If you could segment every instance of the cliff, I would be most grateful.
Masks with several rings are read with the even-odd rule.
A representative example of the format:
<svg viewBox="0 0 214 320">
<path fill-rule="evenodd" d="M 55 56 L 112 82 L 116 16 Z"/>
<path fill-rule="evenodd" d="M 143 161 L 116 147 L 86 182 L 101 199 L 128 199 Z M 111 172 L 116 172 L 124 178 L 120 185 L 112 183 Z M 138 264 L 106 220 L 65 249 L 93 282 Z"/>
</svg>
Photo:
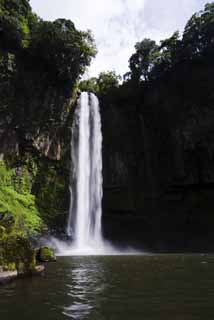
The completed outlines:
<svg viewBox="0 0 214 320">
<path fill-rule="evenodd" d="M 122 239 L 129 239 L 136 243 L 143 243 L 150 248 L 161 249 L 174 249 L 179 248 L 201 250 L 212 248 L 212 233 L 214 222 L 213 216 L 214 206 L 213 202 L 214 190 L 214 146 L 213 139 L 214 118 L 213 107 L 214 103 L 212 75 L 214 70 L 213 65 L 204 61 L 190 63 L 182 63 L 158 80 L 151 82 L 146 86 L 133 89 L 124 95 L 124 85 L 109 97 L 104 97 L 101 104 L 102 112 L 104 143 L 103 157 L 104 161 L 104 199 L 103 203 L 104 211 L 105 231 L 108 238 L 112 232 L 116 240 L 119 233 Z"/>
<path fill-rule="evenodd" d="M 10 269 L 21 262 L 27 269 L 27 252 L 30 251 L 30 265 L 33 261 L 31 242 L 45 232 L 64 231 L 69 205 L 70 144 L 72 116 L 77 96 L 77 84 L 80 78 L 96 53 L 94 42 L 90 32 L 83 32 L 76 29 L 74 23 L 68 20 L 61 19 L 51 22 L 42 20 L 32 11 L 28 0 L 0 0 L 0 183 L 0 247 L 0 265 Z"/>
</svg>

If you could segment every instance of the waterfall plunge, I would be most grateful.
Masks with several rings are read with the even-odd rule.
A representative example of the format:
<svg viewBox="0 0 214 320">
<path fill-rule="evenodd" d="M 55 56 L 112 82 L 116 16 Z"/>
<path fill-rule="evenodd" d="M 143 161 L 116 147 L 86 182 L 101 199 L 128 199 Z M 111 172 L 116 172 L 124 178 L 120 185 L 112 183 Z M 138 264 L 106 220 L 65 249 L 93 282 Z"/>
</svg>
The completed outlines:
<svg viewBox="0 0 214 320">
<path fill-rule="evenodd" d="M 71 185 L 70 190 L 71 194 L 71 198 L 67 231 L 68 235 L 74 239 L 73 248 L 80 251 L 86 251 L 89 249 L 100 250 L 103 246 L 101 225 L 102 211 L 101 205 L 102 201 L 102 141 L 101 120 L 99 108 L 99 103 L 97 97 L 92 93 L 83 92 L 79 99 L 77 108 L 75 112 L 72 130 L 71 152 L 72 158 L 71 171 L 72 169 L 71 180 Z"/>
<path fill-rule="evenodd" d="M 58 255 L 64 256 L 77 255 L 99 255 L 138 254 L 140 253 L 130 248 L 117 250 L 108 242 L 103 240 L 101 223 L 102 213 L 102 197 L 103 193 L 102 186 L 102 141 L 101 120 L 99 106 L 99 102 L 95 94 L 83 92 L 79 98 L 77 107 L 74 116 L 72 129 L 71 150 L 71 173 L 70 196 L 70 205 L 68 222 L 67 227 L 67 235 L 73 239 L 72 243 L 61 241 L 55 238 L 51 238 L 46 244 L 55 247 Z"/>
</svg>

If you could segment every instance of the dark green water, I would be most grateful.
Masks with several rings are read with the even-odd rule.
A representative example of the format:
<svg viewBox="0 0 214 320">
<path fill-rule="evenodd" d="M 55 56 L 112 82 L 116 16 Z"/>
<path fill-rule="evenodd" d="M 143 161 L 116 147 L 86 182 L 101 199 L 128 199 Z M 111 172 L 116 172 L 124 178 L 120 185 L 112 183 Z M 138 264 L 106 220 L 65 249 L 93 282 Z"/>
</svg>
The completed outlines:
<svg viewBox="0 0 214 320">
<path fill-rule="evenodd" d="M 59 258 L 57 263 L 50 264 L 44 277 L 20 280 L 0 288 L 0 320 L 53 320 L 76 319 L 99 320 L 182 320 L 189 319 L 214 320 L 214 256 L 190 255 L 157 255 L 155 256 L 134 256 L 96 257 L 81 257 Z"/>
</svg>

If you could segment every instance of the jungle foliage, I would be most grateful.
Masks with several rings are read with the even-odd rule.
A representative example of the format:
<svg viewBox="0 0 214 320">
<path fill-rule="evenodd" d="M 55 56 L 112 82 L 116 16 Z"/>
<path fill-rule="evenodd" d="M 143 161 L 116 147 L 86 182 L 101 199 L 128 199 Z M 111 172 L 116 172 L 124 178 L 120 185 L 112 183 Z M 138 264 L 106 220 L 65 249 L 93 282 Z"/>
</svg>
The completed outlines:
<svg viewBox="0 0 214 320">
<path fill-rule="evenodd" d="M 67 171 L 61 175 L 63 163 L 59 161 L 60 156 L 52 155 L 60 152 L 65 139 L 69 139 L 70 130 L 66 126 L 67 118 L 70 121 L 77 83 L 97 53 L 93 37 L 90 31 L 85 32 L 77 30 L 73 22 L 69 20 L 61 19 L 51 22 L 42 20 L 32 11 L 29 0 L 0 0 L 0 146 L 0 157 L 5 160 L 0 161 L 0 224 L 2 232 L 6 221 L 11 219 L 11 229 L 3 232 L 12 237 L 27 237 L 37 235 L 42 232 L 47 225 L 51 228 L 60 215 L 64 217 L 67 206 L 67 195 L 69 175 Z"/>
<path fill-rule="evenodd" d="M 84 32 L 77 30 L 72 22 L 68 20 L 61 19 L 51 22 L 40 19 L 37 15 L 33 13 L 28 0 L 0 0 L 0 113 L 2 125 L 10 125 L 22 139 L 26 131 L 33 130 L 34 134 L 41 127 L 54 121 L 59 123 L 62 118 L 62 110 L 63 106 L 62 97 L 70 98 L 78 80 L 90 64 L 91 60 L 96 54 L 96 50 L 93 38 L 90 31 Z M 57 110 L 52 101 L 47 101 L 46 93 L 55 90 L 61 91 L 57 93 L 60 107 Z"/>
<path fill-rule="evenodd" d="M 106 72 L 101 72 L 97 78 L 95 77 L 89 78 L 91 79 L 84 80 L 79 83 L 79 89 L 82 91 L 90 91 L 98 95 L 106 94 L 110 93 L 110 91 L 116 88 L 119 88 L 120 80 L 121 79 L 119 75 L 118 75 L 113 71 L 110 71 Z"/>
</svg>

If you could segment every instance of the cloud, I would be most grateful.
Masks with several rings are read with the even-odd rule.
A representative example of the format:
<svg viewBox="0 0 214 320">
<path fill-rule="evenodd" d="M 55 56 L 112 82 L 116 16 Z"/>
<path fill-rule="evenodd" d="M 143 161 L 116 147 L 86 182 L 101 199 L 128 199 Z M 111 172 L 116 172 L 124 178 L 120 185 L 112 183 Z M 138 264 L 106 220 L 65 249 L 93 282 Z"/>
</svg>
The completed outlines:
<svg viewBox="0 0 214 320">
<path fill-rule="evenodd" d="M 146 21 L 146 25 L 144 29 L 139 31 L 145 33 L 147 37 L 148 35 L 156 40 L 159 40 L 171 34 L 178 29 L 182 31 L 186 23 L 193 13 L 202 9 L 207 0 L 175 0 L 171 1 L 169 0 L 161 1 L 151 0 L 147 0 L 144 9 L 143 16 Z"/>
<path fill-rule="evenodd" d="M 134 51 L 134 46 L 136 42 L 148 37 L 158 41 L 167 37 L 178 29 L 182 30 L 189 17 L 196 11 L 202 9 L 207 0 L 133 0 L 42 0 L 31 0 L 30 2 L 35 12 L 45 19 L 52 20 L 59 18 L 64 18 L 71 19 L 79 29 L 84 30 L 90 29 L 94 34 L 98 49 L 98 54 L 91 66 L 88 75 L 95 75 L 104 70 L 114 70 L 118 73 L 123 74 L 128 70 L 128 62 L 129 58 Z"/>
</svg>

